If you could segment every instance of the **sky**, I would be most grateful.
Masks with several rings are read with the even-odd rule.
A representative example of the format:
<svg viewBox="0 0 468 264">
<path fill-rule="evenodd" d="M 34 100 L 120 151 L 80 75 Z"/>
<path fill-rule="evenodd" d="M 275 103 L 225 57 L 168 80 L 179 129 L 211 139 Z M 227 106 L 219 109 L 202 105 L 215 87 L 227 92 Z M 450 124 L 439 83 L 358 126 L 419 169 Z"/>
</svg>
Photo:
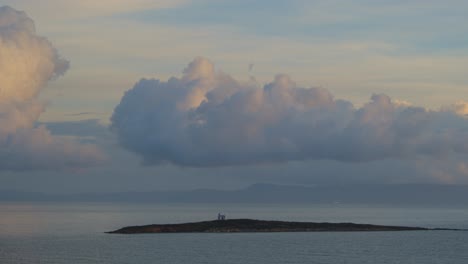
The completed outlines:
<svg viewBox="0 0 468 264">
<path fill-rule="evenodd" d="M 203 188 L 236 189 L 258 182 L 295 185 L 401 183 L 468 184 L 468 26 L 468 2 L 459 0 L 439 1 L 369 1 L 337 1 L 155 0 L 105 0 L 99 1 L 37 0 L 0 0 L 0 52 L 0 189 L 61 193 L 164 190 Z"/>
</svg>

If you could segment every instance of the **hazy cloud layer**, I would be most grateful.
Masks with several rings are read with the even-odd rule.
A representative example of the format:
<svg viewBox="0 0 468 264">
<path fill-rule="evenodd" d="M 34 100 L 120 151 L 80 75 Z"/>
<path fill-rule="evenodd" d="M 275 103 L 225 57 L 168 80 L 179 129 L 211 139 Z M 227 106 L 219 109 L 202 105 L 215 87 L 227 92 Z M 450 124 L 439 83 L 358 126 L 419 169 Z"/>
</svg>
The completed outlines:
<svg viewBox="0 0 468 264">
<path fill-rule="evenodd" d="M 361 162 L 391 158 L 411 158 L 417 156 L 441 157 L 453 153 L 468 153 L 468 121 L 457 113 L 459 108 L 431 111 L 399 101 L 393 102 L 389 96 L 375 93 L 364 106 L 357 108 L 350 102 L 336 99 L 328 90 L 321 88 L 300 88 L 286 75 L 277 75 L 272 82 L 262 87 L 255 83 L 242 83 L 223 73 L 215 71 L 213 64 L 204 58 L 197 58 L 184 70 L 181 78 L 173 77 L 166 82 L 154 79 L 141 79 L 131 90 L 127 91 L 113 113 L 111 127 L 116 132 L 121 143 L 124 147 L 141 155 L 147 165 L 168 162 L 184 166 L 214 166 L 237 165 L 312 159 L 326 159 L 350 162 Z"/>
<path fill-rule="evenodd" d="M 41 114 L 45 109 L 45 105 L 38 100 L 38 95 L 46 85 L 48 81 L 65 73 L 69 66 L 68 62 L 59 56 L 57 51 L 46 38 L 36 35 L 34 23 L 24 12 L 20 12 L 5 6 L 0 8 L 0 170 L 50 169 L 72 167 L 79 167 L 98 164 L 103 161 L 103 155 L 92 145 L 79 145 L 72 141 L 51 136 L 48 130 L 43 126 L 36 127 L 35 124 Z"/>
</svg>

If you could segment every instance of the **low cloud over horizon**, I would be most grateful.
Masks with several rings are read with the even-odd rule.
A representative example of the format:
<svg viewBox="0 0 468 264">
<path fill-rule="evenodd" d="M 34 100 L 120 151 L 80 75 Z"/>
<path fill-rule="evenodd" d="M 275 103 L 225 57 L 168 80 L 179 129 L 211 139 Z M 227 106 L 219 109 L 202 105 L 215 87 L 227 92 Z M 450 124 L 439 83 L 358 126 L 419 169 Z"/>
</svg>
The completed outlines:
<svg viewBox="0 0 468 264">
<path fill-rule="evenodd" d="M 45 110 L 46 104 L 38 99 L 39 94 L 46 86 L 48 82 L 63 75 L 69 69 L 69 62 L 61 57 L 53 46 L 47 39 L 36 34 L 34 22 L 24 13 L 4 5 L 0 10 L 0 147 L 0 170 L 62 169 L 69 168 L 78 168 L 97 165 L 103 162 L 106 157 L 93 145 L 78 144 L 74 141 L 51 135 L 50 131 L 44 126 L 35 126 L 40 116 Z"/>
<path fill-rule="evenodd" d="M 288 75 L 278 74 L 272 82 L 262 86 L 254 81 L 241 82 L 222 72 L 215 70 L 213 63 L 204 58 L 197 58 L 184 69 L 182 77 L 172 77 L 167 82 L 154 79 L 141 79 L 133 88 L 126 92 L 111 119 L 111 128 L 117 135 L 122 146 L 142 157 L 144 164 L 151 165 L 170 163 L 181 166 L 202 167 L 230 166 L 308 160 L 333 160 L 345 162 L 365 162 L 391 158 L 410 159 L 421 156 L 439 159 L 455 154 L 468 154 L 468 134 L 467 103 L 461 101 L 436 111 L 414 106 L 403 101 L 393 100 L 385 94 L 375 94 L 361 107 L 356 107 L 349 101 L 336 99 L 326 88 L 300 88 Z"/>
</svg>

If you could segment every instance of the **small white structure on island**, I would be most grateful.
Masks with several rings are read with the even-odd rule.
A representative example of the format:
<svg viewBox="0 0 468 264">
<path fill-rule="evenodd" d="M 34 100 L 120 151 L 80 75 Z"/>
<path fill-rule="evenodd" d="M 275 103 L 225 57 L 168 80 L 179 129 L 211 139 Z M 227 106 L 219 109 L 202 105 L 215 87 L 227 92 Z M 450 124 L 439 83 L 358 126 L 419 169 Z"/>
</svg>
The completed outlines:
<svg viewBox="0 0 468 264">
<path fill-rule="evenodd" d="M 218 213 L 218 217 L 217 220 L 225 220 L 226 219 L 226 215 L 224 215 L 220 213 Z"/>
</svg>

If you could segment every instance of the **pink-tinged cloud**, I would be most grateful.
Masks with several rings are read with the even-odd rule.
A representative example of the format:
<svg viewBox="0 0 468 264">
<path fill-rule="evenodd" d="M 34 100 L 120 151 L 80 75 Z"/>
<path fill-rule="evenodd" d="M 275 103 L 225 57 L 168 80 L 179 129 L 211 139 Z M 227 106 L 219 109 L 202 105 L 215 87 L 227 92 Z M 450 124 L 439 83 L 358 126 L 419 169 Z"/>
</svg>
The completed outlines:
<svg viewBox="0 0 468 264">
<path fill-rule="evenodd" d="M 45 104 L 37 99 L 39 94 L 49 81 L 65 73 L 69 66 L 69 62 L 60 57 L 57 51 L 47 39 L 36 34 L 34 23 L 24 12 L 20 12 L 6 6 L 0 8 L 0 170 L 55 169 L 73 167 L 79 167 L 99 164 L 106 158 L 96 147 L 89 145 L 81 145 L 73 141 L 52 136 L 45 127 L 34 127 L 40 115 L 45 109 Z"/>
<path fill-rule="evenodd" d="M 151 79 L 141 79 L 131 90 L 127 91 L 113 113 L 111 126 L 124 147 L 142 156 L 145 164 L 157 164 L 167 162 L 184 166 L 226 166 L 313 159 L 325 159 L 349 162 L 361 162 L 391 158 L 407 159 L 416 156 L 442 157 L 451 153 L 468 153 L 468 121 L 451 111 L 432 111 L 392 101 L 390 97 L 382 94 L 373 95 L 368 103 L 357 109 L 349 101 L 335 99 L 328 90 L 321 88 L 300 88 L 286 74 L 279 75 L 270 83 L 262 87 L 252 82 L 242 83 L 224 73 L 215 71 L 213 64 L 205 58 L 197 58 L 187 66 L 181 78 L 173 77 L 166 81 Z"/>
</svg>

